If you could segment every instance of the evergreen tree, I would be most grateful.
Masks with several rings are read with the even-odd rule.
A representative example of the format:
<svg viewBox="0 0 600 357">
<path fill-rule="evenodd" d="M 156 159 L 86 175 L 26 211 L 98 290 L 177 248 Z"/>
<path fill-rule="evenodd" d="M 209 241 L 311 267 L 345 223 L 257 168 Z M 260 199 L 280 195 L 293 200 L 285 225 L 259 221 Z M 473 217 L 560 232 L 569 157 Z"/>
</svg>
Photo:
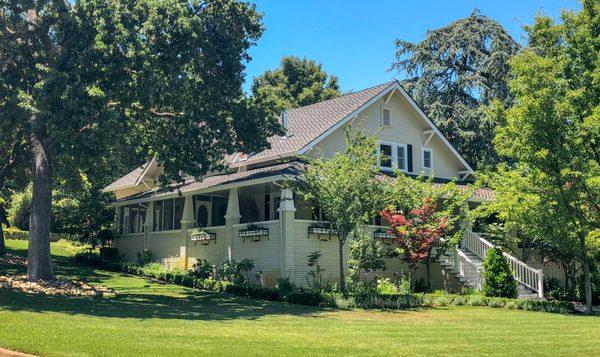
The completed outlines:
<svg viewBox="0 0 600 357">
<path fill-rule="evenodd" d="M 392 65 L 392 69 L 406 75 L 403 85 L 450 141 L 457 148 L 470 164 L 477 168 L 496 164 L 498 159 L 492 144 L 496 122 L 486 115 L 486 106 L 496 99 L 506 105 L 510 104 L 510 96 L 508 88 L 508 59 L 516 53 L 519 46 L 500 24 L 475 10 L 471 15 L 440 28 L 428 31 L 425 39 L 418 43 L 411 43 L 400 39 L 396 40 L 396 60 Z"/>
<path fill-rule="evenodd" d="M 485 258 L 483 267 L 484 269 L 483 276 L 484 280 L 483 289 L 483 294 L 486 296 L 513 298 L 517 298 L 517 284 L 514 278 L 510 267 L 506 259 L 503 255 L 501 249 L 496 248 L 489 249 Z"/>
</svg>

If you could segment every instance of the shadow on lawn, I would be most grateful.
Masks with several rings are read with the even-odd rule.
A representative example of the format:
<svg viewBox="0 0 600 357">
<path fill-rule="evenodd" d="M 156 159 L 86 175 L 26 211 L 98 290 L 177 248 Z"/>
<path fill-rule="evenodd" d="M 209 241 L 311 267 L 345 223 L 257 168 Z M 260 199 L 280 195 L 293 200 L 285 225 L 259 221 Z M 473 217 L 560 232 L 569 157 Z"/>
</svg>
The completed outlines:
<svg viewBox="0 0 600 357">
<path fill-rule="evenodd" d="M 110 318 L 163 319 L 210 320 L 255 319 L 270 315 L 318 316 L 319 308 L 235 297 L 230 295 L 203 291 L 166 284 L 162 285 L 149 281 L 145 284 L 136 279 L 137 286 L 130 287 L 125 284 L 117 289 L 117 297 L 102 298 L 55 296 L 23 293 L 0 288 L 0 308 L 12 311 L 53 312 L 72 314 L 79 314 Z M 74 264 L 70 257 L 52 256 L 57 274 L 65 277 L 81 279 L 91 283 L 102 283 L 109 279 L 133 279 L 132 277 L 121 273 L 108 272 Z M 0 267 L 0 272 L 13 274 L 17 270 L 25 274 L 25 267 Z M 23 250 L 10 250 L 12 254 L 23 255 Z"/>
</svg>

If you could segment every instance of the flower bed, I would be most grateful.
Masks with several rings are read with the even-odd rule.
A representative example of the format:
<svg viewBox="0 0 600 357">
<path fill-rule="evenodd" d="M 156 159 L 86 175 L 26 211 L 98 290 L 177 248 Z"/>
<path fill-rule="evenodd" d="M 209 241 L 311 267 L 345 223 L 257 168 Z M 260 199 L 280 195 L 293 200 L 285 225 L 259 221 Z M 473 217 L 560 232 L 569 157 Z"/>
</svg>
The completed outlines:
<svg viewBox="0 0 600 357">
<path fill-rule="evenodd" d="M 90 285 L 80 281 L 72 281 L 59 277 L 52 281 L 28 281 L 26 275 L 19 275 L 15 276 L 0 276 L 0 288 L 6 288 L 28 293 L 39 293 L 47 295 L 80 296 L 116 296 L 114 290 L 102 286 Z"/>
</svg>

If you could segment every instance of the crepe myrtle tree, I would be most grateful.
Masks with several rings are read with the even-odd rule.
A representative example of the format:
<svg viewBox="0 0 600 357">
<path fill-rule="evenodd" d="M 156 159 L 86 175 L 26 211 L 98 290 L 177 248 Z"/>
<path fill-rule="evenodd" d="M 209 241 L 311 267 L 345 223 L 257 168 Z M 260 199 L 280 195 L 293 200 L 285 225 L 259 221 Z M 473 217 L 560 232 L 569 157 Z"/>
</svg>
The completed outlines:
<svg viewBox="0 0 600 357">
<path fill-rule="evenodd" d="M 116 147 L 127 147 L 132 154 L 158 158 L 164 172 L 160 180 L 163 185 L 182 180 L 183 173 L 197 177 L 214 168 L 226 154 L 238 151 L 258 151 L 267 144 L 266 137 L 280 129 L 269 108 L 255 106 L 252 100 L 245 98 L 242 87 L 245 64 L 250 58 L 247 51 L 263 33 L 261 17 L 252 5 L 233 0 L 124 0 L 37 0 L 9 0 L 0 2 L 0 119 L 3 138 L 5 127 L 22 133 L 28 142 L 22 158 L 30 160 L 33 185 L 33 202 L 31 211 L 27 274 L 29 279 L 54 279 L 50 252 L 50 210 L 55 180 L 76 180 L 83 173 L 92 172 L 98 163 L 109 160 Z"/>
<path fill-rule="evenodd" d="M 332 229 L 336 231 L 338 240 L 340 287 L 341 291 L 345 293 L 346 289 L 343 248 L 350 234 L 369 222 L 381 206 L 381 200 L 382 184 L 376 176 L 380 171 L 376 154 L 377 140 L 375 136 L 367 136 L 358 129 L 353 130 L 350 124 L 346 130 L 346 147 L 343 152 L 339 152 L 328 158 L 305 158 L 307 164 L 296 183 L 298 191 L 314 207 L 318 207 L 329 222 Z"/>
<path fill-rule="evenodd" d="M 388 206 L 380 214 L 391 227 L 389 232 L 394 235 L 399 247 L 397 252 L 401 259 L 408 264 L 413 272 L 417 270 L 421 264 L 425 264 L 427 289 L 430 289 L 430 269 L 431 263 L 437 260 L 451 248 L 460 242 L 468 216 L 466 207 L 468 198 L 472 195 L 472 188 L 462 190 L 453 182 L 442 185 L 434 185 L 432 177 L 427 179 L 420 177 L 413 179 L 399 172 L 396 179 L 390 186 L 386 195 L 388 199 Z"/>
</svg>

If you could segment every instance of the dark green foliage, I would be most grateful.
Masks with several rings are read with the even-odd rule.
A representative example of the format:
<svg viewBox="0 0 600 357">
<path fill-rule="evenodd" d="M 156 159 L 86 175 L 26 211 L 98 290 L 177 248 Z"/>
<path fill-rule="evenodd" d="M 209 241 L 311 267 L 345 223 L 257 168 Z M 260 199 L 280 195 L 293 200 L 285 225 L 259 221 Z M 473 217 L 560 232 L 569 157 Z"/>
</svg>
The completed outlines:
<svg viewBox="0 0 600 357">
<path fill-rule="evenodd" d="M 242 284 L 249 280 L 248 274 L 254 267 L 254 262 L 250 259 L 244 259 L 239 262 L 233 260 L 230 262 L 224 262 L 217 270 L 217 275 L 220 279 L 228 281 L 234 283 L 238 284 Z"/>
<path fill-rule="evenodd" d="M 142 250 L 144 251 L 138 253 L 137 256 L 137 262 L 138 266 L 144 266 L 152 262 L 153 258 L 153 255 L 151 251 L 147 249 Z"/>
<path fill-rule="evenodd" d="M 517 283 L 513 276 L 512 272 L 506 258 L 502 255 L 502 251 L 498 248 L 492 248 L 488 250 L 483 266 L 484 270 L 483 275 L 484 281 L 483 292 L 484 296 L 513 298 L 517 297 Z"/>
<path fill-rule="evenodd" d="M 94 267 L 100 267 L 102 261 L 101 257 L 98 253 L 90 252 L 81 252 L 76 254 L 75 253 L 74 259 L 76 263 L 87 265 Z"/>
<path fill-rule="evenodd" d="M 597 265 L 591 267 L 590 277 L 592 297 L 592 301 L 594 305 L 600 305 L 600 262 L 597 262 Z M 584 277 L 582 273 L 577 279 L 576 296 L 577 300 L 581 301 L 585 301 L 585 294 Z"/>
<path fill-rule="evenodd" d="M 209 278 L 213 273 L 213 267 L 206 259 L 202 259 L 198 258 L 196 262 L 192 267 L 191 274 L 196 278 L 204 280 L 205 279 Z"/>
<path fill-rule="evenodd" d="M 498 22 L 482 15 L 476 10 L 470 16 L 453 22 L 446 26 L 428 31 L 425 40 L 419 43 L 411 43 L 400 39 L 396 41 L 396 59 L 391 68 L 407 74 L 407 79 L 403 81 L 403 85 L 450 141 L 470 163 L 478 167 L 497 163 L 498 159 L 492 144 L 496 122 L 486 114 L 485 108 L 496 99 L 504 104 L 511 103 L 508 86 L 509 58 L 518 51 L 519 46 Z"/>
<path fill-rule="evenodd" d="M 294 304 L 308 305 L 319 306 L 323 301 L 323 296 L 321 293 L 312 291 L 294 291 L 296 292 L 289 293 L 286 298 L 287 302 Z"/>
<path fill-rule="evenodd" d="M 386 267 L 385 262 L 386 254 L 380 242 L 374 239 L 361 229 L 356 229 L 353 233 L 353 239 L 350 246 L 351 259 L 349 261 L 349 265 L 350 277 L 356 280 L 360 280 L 361 273 L 367 273 L 378 270 L 385 270 Z"/>
<path fill-rule="evenodd" d="M 53 279 L 53 272 L 48 245 L 51 220 L 51 191 L 59 186 L 76 188 L 87 182 L 89 177 L 99 178 L 87 192 L 98 196 L 100 187 L 114 177 L 121 161 L 157 158 L 163 170 L 159 180 L 163 186 L 182 181 L 184 175 L 199 177 L 210 171 L 220 169 L 223 157 L 236 151 L 255 152 L 268 146 L 267 138 L 280 130 L 273 108 L 245 96 L 243 89 L 245 63 L 250 60 L 248 51 L 263 33 L 261 16 L 251 4 L 234 0 L 197 1 L 177 0 L 157 1 L 78 0 L 74 1 L 7 1 L 0 3 L 0 75 L 0 138 L 26 138 L 28 143 L 18 157 L 24 162 L 31 160 L 34 205 L 31 213 L 33 225 L 29 248 L 32 253 L 28 262 L 30 278 Z M 79 228 L 85 222 L 65 211 L 67 218 L 76 218 L 75 222 L 59 223 Z"/>
<path fill-rule="evenodd" d="M 284 299 L 286 298 L 288 294 L 296 290 L 297 290 L 297 288 L 294 283 L 289 280 L 289 278 L 278 278 L 276 284 L 276 288 L 278 291 L 281 298 Z"/>
<path fill-rule="evenodd" d="M 281 59 L 281 66 L 274 70 L 270 70 L 259 76 L 254 78 L 252 86 L 252 95 L 257 101 L 267 103 L 273 103 L 274 106 L 281 109 L 294 108 L 311 104 L 336 97 L 340 95 L 338 81 L 335 76 L 329 76 L 326 72 L 322 70 L 322 66 L 314 61 L 293 56 L 286 56 Z"/>
</svg>

